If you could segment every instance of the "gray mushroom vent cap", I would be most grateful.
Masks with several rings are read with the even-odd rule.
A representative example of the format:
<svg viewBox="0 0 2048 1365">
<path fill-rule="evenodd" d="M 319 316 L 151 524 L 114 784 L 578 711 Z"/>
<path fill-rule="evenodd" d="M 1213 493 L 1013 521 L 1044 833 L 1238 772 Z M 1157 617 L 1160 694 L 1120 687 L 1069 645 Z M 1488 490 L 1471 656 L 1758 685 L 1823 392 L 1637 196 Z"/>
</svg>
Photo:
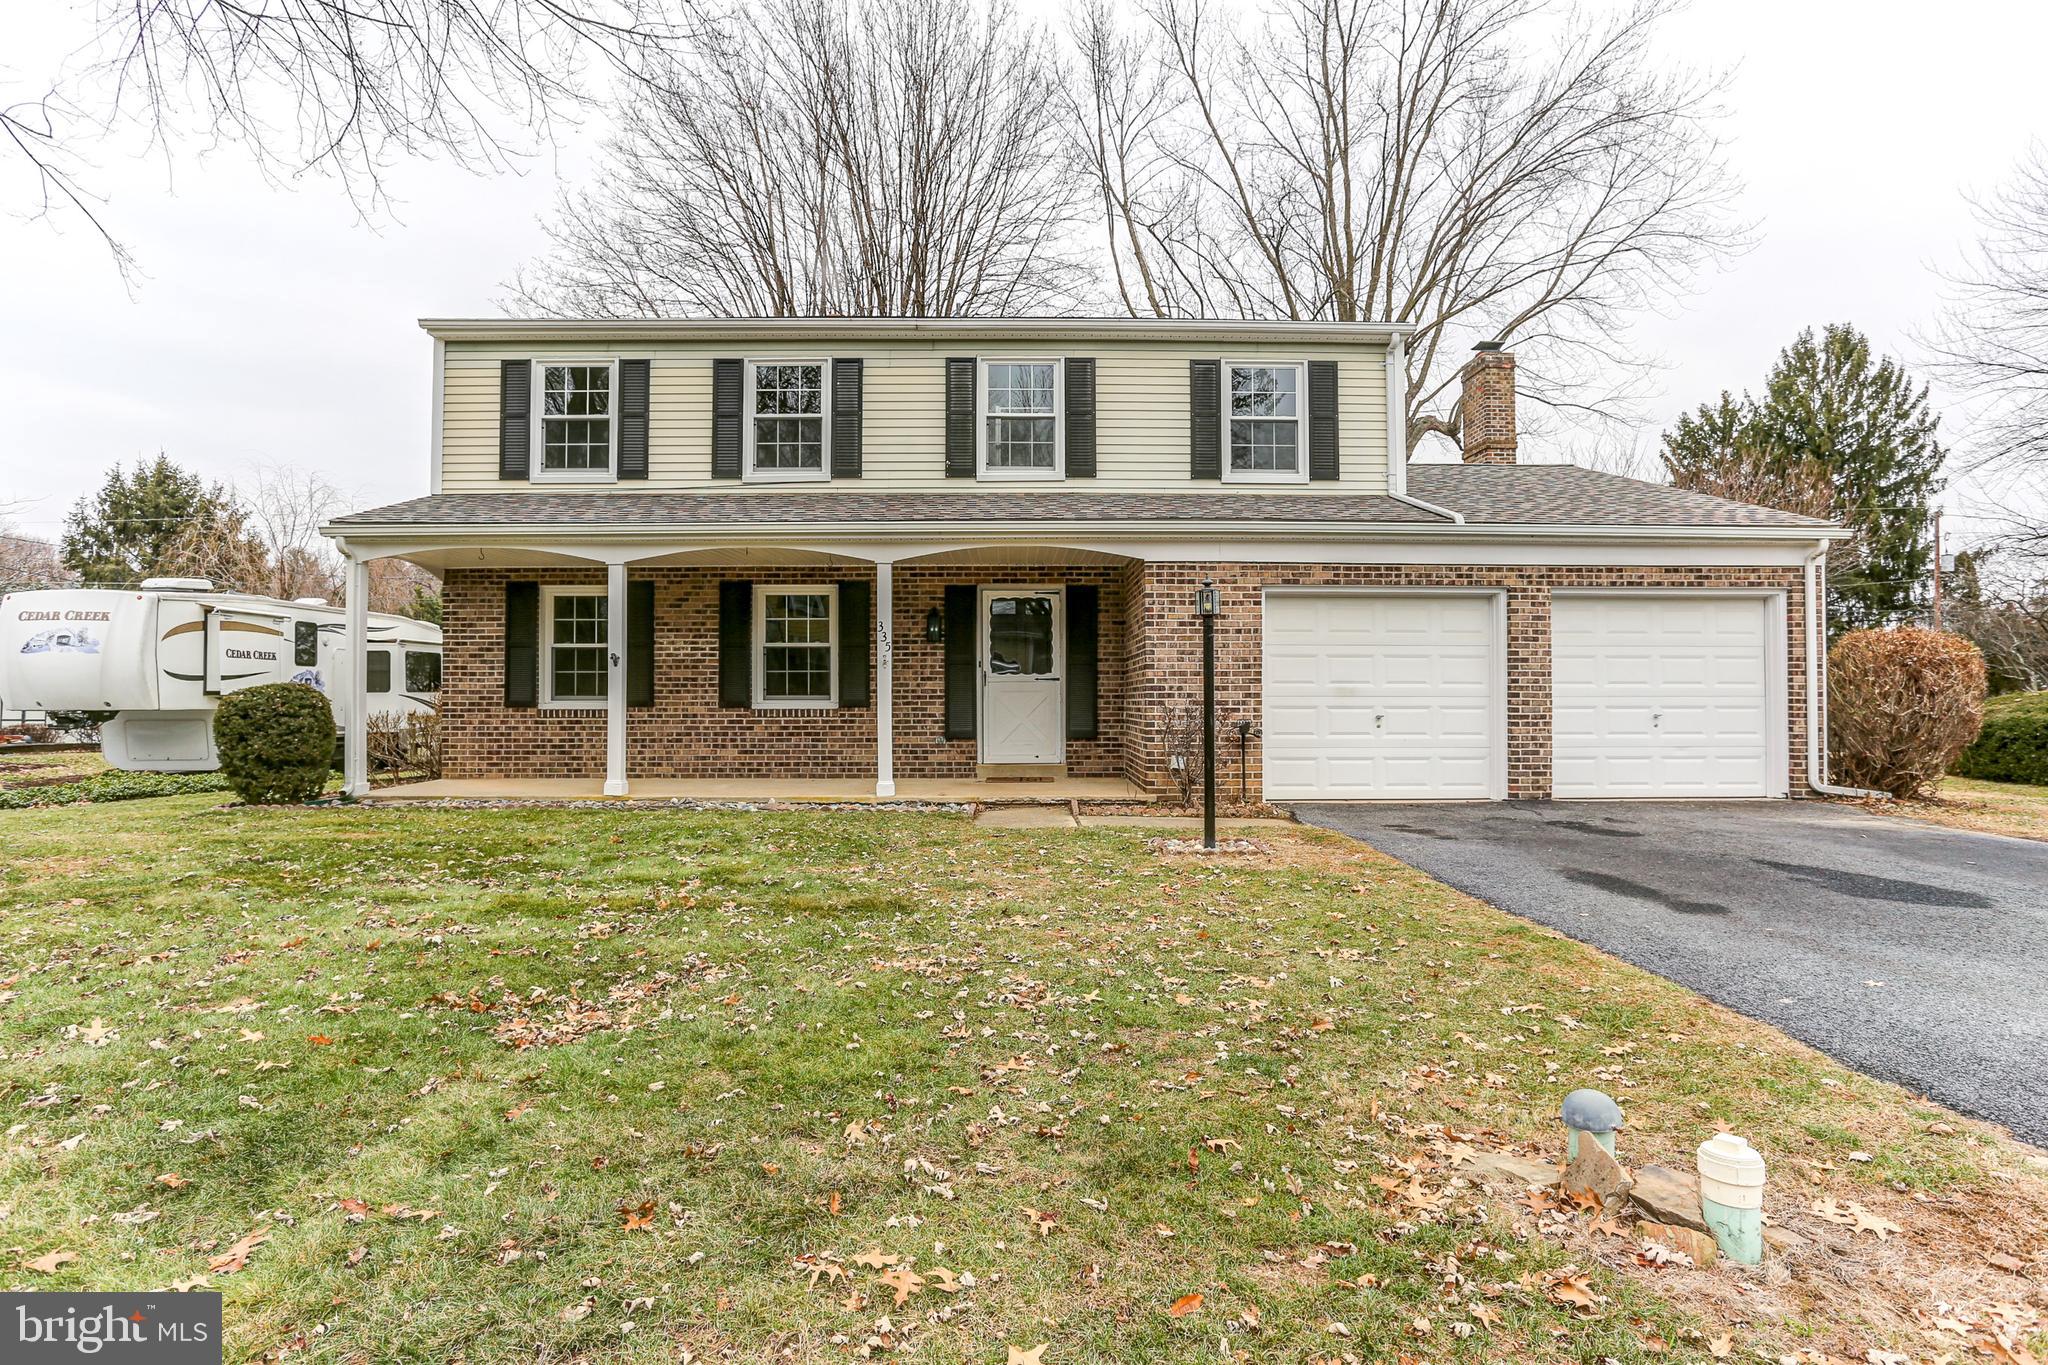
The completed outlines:
<svg viewBox="0 0 2048 1365">
<path fill-rule="evenodd" d="M 1583 1088 L 1572 1092 L 1565 1097 L 1561 1111 L 1562 1120 L 1566 1126 L 1578 1131 L 1595 1133 L 1618 1131 L 1624 1126 L 1624 1116 L 1618 1104 L 1607 1094 L 1590 1088 Z"/>
</svg>

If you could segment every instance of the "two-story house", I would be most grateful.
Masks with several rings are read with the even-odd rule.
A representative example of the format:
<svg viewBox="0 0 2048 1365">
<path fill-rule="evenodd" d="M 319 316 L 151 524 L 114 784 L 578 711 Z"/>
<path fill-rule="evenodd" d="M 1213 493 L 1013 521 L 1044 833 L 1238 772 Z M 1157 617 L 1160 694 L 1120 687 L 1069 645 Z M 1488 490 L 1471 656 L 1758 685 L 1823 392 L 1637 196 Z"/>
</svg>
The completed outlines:
<svg viewBox="0 0 2048 1365">
<path fill-rule="evenodd" d="M 1058 319 L 1023 320 L 433 320 L 432 494 L 332 523 L 350 565 L 349 605 L 359 635 L 369 560 L 399 555 L 444 579 L 443 753 L 447 778 L 573 779 L 561 788 L 623 796 L 660 779 L 813 783 L 885 796 L 991 779 L 1121 778 L 1151 793 L 1174 785 L 1174 714 L 1200 702 L 1199 584 L 1221 588 L 1218 685 L 1224 728 L 1223 782 L 1266 798 L 1784 797 L 1825 781 L 1810 735 L 1820 709 L 1816 575 L 1837 528 L 1809 519 L 1562 465 L 1516 464 L 1514 358 L 1496 347 L 1475 352 L 1464 373 L 1462 465 L 1408 463 L 1401 325 Z M 367 789 L 360 740 L 349 746 L 349 787 Z"/>
</svg>

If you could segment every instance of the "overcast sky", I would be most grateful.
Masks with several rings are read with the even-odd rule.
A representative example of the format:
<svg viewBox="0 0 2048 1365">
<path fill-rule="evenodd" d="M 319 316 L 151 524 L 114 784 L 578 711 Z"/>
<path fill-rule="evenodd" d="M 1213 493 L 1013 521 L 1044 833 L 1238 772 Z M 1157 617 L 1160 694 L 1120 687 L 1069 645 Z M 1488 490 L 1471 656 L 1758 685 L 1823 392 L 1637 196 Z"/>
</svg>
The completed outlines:
<svg viewBox="0 0 2048 1365">
<path fill-rule="evenodd" d="M 93 182 L 110 197 L 104 212 L 135 252 L 144 276 L 125 289 L 98 239 L 82 227 L 0 219 L 0 388 L 0 504 L 27 503 L 14 519 L 23 531 L 55 535 L 70 504 L 101 481 L 106 467 L 162 451 L 213 479 L 239 480 L 263 462 L 315 467 L 365 507 L 427 492 L 428 343 L 416 318 L 494 314 L 504 279 L 545 246 L 538 224 L 562 177 L 582 174 L 587 140 L 569 130 L 559 151 L 516 175 L 481 178 L 425 164 L 395 174 L 396 215 L 366 225 L 330 180 L 270 185 L 230 147 L 172 164 L 115 144 L 100 149 Z M 1733 69 L 1727 128 L 1733 165 L 1746 184 L 1739 212 L 1759 223 L 1758 246 L 1700 284 L 1670 317 L 1645 318 L 1639 344 L 1664 360 L 1659 396 L 1635 444 L 1647 453 L 1670 416 L 1727 388 L 1756 387 L 1775 354 L 1802 326 L 1850 320 L 1887 351 L 1913 356 L 1912 333 L 1934 319 L 1941 287 L 1931 268 L 1952 262 L 1974 234 L 1963 191 L 1994 187 L 2048 123 L 2039 94 L 2039 54 L 2048 44 L 2048 9 L 2007 0 L 1951 0 L 1937 7 L 1880 0 L 1701 0 L 1666 30 L 1668 50 L 1690 61 Z M 0 98 L 19 98 L 87 35 L 82 13 L 69 1 L 15 7 L 6 22 Z M 2003 490 L 1970 480 L 1945 500 L 1953 510 L 1980 511 Z M 0 159 L 0 203 L 17 208 L 27 187 L 16 164 Z M 1951 411 L 1947 437 L 1968 444 L 1959 414 Z"/>
</svg>

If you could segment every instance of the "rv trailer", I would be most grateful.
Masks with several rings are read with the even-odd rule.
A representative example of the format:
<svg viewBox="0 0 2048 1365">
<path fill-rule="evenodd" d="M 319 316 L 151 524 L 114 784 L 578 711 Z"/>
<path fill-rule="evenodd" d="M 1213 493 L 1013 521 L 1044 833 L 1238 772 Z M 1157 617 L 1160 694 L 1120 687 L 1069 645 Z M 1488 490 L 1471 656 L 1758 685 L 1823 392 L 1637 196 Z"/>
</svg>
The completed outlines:
<svg viewBox="0 0 2048 1365">
<path fill-rule="evenodd" d="M 354 722 L 345 688 L 347 653 L 344 610 L 316 598 L 292 601 L 216 590 L 207 579 L 147 579 L 138 590 L 66 589 L 16 592 L 0 598 L 0 693 L 10 704 L 49 712 L 111 715 L 101 726 L 102 756 L 114 768 L 132 771 L 194 772 L 218 768 L 211 718 L 220 697 L 245 687 L 280 682 L 309 683 L 329 696 L 340 732 Z M 397 716 L 437 710 L 441 662 L 441 630 L 434 624 L 382 613 L 368 614 L 368 707 L 373 714 Z"/>
</svg>

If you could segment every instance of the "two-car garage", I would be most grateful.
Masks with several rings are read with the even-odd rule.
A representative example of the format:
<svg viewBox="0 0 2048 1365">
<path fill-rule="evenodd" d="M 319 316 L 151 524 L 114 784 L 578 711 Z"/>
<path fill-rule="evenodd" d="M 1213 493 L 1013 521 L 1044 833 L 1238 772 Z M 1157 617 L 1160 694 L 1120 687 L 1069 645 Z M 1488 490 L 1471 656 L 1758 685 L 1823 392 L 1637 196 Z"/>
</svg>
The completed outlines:
<svg viewBox="0 0 2048 1365">
<path fill-rule="evenodd" d="M 1269 800 L 1361 800 L 1498 799 L 1507 796 L 1510 704 L 1524 711 L 1545 701 L 1542 685 L 1510 688 L 1507 590 L 1274 589 L 1266 592 L 1262 623 L 1264 785 Z M 1586 592 L 1559 589 L 1548 594 L 1552 796 L 1564 797 L 1721 798 L 1786 795 L 1783 596 L 1775 593 L 1641 590 Z M 1517 668 L 1538 666 L 1541 652 L 1518 640 Z"/>
</svg>

